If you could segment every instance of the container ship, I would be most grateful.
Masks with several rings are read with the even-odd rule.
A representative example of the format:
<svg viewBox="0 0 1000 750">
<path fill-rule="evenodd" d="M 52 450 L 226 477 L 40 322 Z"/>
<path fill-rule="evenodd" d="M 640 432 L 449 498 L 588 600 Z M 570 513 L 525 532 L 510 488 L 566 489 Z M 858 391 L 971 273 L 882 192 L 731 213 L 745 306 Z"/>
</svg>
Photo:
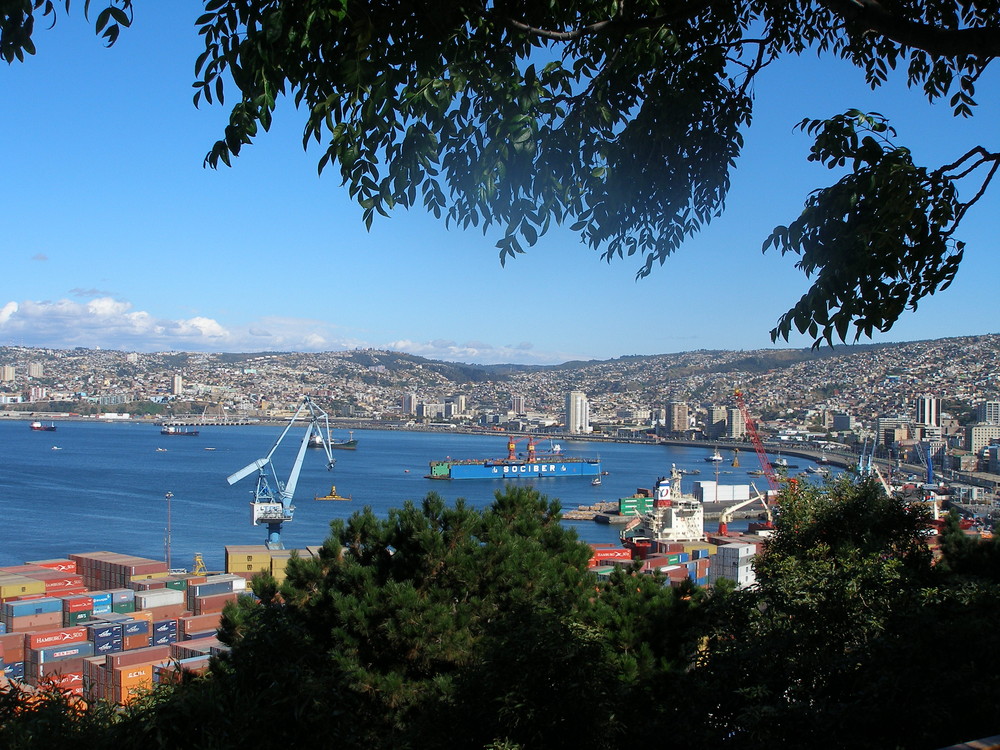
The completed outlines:
<svg viewBox="0 0 1000 750">
<path fill-rule="evenodd" d="M 170 425 L 166 425 L 161 428 L 160 435 L 171 436 L 199 436 L 199 430 L 193 430 L 178 426 Z"/>
<path fill-rule="evenodd" d="M 504 458 L 482 459 L 449 459 L 430 462 L 430 471 L 426 478 L 439 480 L 464 479 L 507 479 L 549 477 L 600 477 L 602 473 L 600 459 L 564 456 L 557 445 L 549 452 L 541 453 L 536 450 L 536 443 L 529 437 L 526 453 L 519 455 L 516 451 L 517 438 L 509 437 L 508 442 L 508 455 Z"/>
</svg>

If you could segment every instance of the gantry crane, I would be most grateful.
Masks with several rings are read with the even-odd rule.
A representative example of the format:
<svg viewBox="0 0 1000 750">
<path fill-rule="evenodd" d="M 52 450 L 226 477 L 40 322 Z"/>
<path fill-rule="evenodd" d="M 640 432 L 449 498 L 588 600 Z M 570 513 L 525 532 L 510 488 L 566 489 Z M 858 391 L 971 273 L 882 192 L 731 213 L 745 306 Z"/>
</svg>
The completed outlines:
<svg viewBox="0 0 1000 750">
<path fill-rule="evenodd" d="M 292 501 L 306 451 L 311 439 L 316 435 L 323 436 L 322 425 L 329 434 L 329 422 L 327 414 L 309 398 L 305 397 L 275 442 L 268 454 L 227 477 L 228 484 L 232 485 L 257 471 L 257 480 L 251 503 L 252 521 L 255 526 L 263 524 L 268 527 L 266 546 L 270 549 L 284 549 L 280 535 L 282 524 L 293 519 L 294 508 Z M 308 423 L 288 477 L 284 484 L 279 478 L 271 459 L 279 445 L 304 411 L 308 411 Z M 325 450 L 327 470 L 332 469 L 335 463 L 328 441 L 321 442 Z"/>
</svg>

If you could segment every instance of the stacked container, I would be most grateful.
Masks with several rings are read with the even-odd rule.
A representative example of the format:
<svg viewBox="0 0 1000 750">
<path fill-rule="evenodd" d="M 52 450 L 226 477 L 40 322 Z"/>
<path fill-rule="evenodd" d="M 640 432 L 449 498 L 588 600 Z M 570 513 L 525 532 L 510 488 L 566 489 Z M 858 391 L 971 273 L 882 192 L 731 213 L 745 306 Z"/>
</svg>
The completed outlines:
<svg viewBox="0 0 1000 750">
<path fill-rule="evenodd" d="M 105 551 L 69 555 L 70 559 L 75 562 L 87 588 L 97 590 L 125 588 L 130 582 L 167 577 L 168 570 L 165 562 L 140 557 Z"/>
<path fill-rule="evenodd" d="M 225 546 L 225 569 L 227 573 L 233 573 L 242 574 L 246 573 L 253 574 L 260 572 L 271 572 L 272 553 L 266 546 L 244 545 Z"/>
<path fill-rule="evenodd" d="M 45 596 L 45 583 L 37 579 L 30 578 L 20 574 L 0 572 L 0 602 L 5 602 L 11 599 L 24 596 Z"/>
<path fill-rule="evenodd" d="M 721 578 L 726 578 L 733 581 L 742 588 L 752 585 L 756 580 L 752 565 L 752 561 L 757 549 L 753 544 L 737 543 L 719 545 L 716 555 L 712 555 L 709 573 L 709 580 L 713 585 Z"/>
<path fill-rule="evenodd" d="M 2 612 L 0 616 L 7 632 L 24 632 L 55 629 L 62 626 L 62 600 L 54 597 L 40 597 L 27 599 L 5 601 L 2 606 Z"/>
<path fill-rule="evenodd" d="M 588 564 L 590 568 L 606 565 L 608 561 L 622 561 L 631 562 L 632 558 L 630 550 L 626 548 L 609 544 L 600 544 L 590 543 L 592 555 Z"/>
</svg>

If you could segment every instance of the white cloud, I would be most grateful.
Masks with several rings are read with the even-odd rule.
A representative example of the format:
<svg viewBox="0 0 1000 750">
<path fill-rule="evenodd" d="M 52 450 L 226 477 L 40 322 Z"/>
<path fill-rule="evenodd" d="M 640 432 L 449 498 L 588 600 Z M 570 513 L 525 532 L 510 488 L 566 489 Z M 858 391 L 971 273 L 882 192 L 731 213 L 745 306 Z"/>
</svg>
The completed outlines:
<svg viewBox="0 0 1000 750">
<path fill-rule="evenodd" d="M 533 364 L 555 364 L 582 357 L 576 354 L 548 351 L 536 351 L 530 343 L 523 342 L 515 346 L 496 346 L 478 341 L 472 341 L 461 344 L 452 341 L 438 340 L 423 342 L 403 339 L 390 342 L 384 346 L 389 349 L 408 353 L 432 359 L 481 364 L 501 364 L 510 363 Z"/>
<path fill-rule="evenodd" d="M 181 350 L 202 351 L 251 351 L 263 349 L 275 349 L 291 351 L 315 351 L 368 345 L 364 342 L 338 341 L 332 334 L 332 326 L 318 321 L 273 318 L 254 322 L 241 329 L 232 329 L 209 317 L 197 316 L 181 319 L 158 318 L 146 311 L 134 310 L 131 302 L 102 295 L 83 302 L 71 300 L 7 302 L 0 309 L 0 342 L 60 348 L 81 346 L 143 351 Z"/>
<path fill-rule="evenodd" d="M 16 302 L 7 302 L 0 310 L 0 326 L 5 325 L 14 314 L 16 314 L 19 308 Z"/>
<path fill-rule="evenodd" d="M 177 319 L 159 318 L 146 311 L 134 309 L 131 302 L 105 295 L 79 302 L 71 299 L 10 301 L 0 306 L 0 343 L 59 348 L 83 347 L 140 351 L 159 351 L 172 350 L 220 352 L 285 351 L 332 351 L 357 348 L 391 349 L 434 359 L 482 364 L 518 363 L 535 364 L 553 364 L 582 357 L 577 353 L 535 350 L 528 341 L 512 345 L 496 345 L 480 340 L 470 340 L 463 343 L 445 339 L 425 341 L 398 340 L 387 343 L 346 337 L 337 325 L 322 320 L 276 317 L 265 317 L 235 326 L 226 325 L 210 317 L 200 316 Z"/>
</svg>

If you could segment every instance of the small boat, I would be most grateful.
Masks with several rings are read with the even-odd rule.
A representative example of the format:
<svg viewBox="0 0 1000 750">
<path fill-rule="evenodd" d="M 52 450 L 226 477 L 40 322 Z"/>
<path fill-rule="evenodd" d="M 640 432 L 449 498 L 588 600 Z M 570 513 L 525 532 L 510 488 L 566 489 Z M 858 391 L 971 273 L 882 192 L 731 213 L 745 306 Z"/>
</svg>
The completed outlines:
<svg viewBox="0 0 1000 750">
<path fill-rule="evenodd" d="M 594 478 L 591 482 L 592 487 L 593 486 L 600 486 L 602 483 L 600 476 Z"/>
<path fill-rule="evenodd" d="M 63 449 L 59 446 L 53 445 L 51 449 L 52 450 L 61 450 Z"/>
<path fill-rule="evenodd" d="M 154 450 L 157 452 L 167 452 L 168 449 L 160 447 L 158 447 Z"/>
<path fill-rule="evenodd" d="M 217 449 L 214 447 L 205 447 L 204 450 L 209 451 L 214 451 Z"/>
<path fill-rule="evenodd" d="M 30 424 L 30 429 L 34 431 L 56 431 L 57 427 L 52 423 L 46 425 L 37 421 L 35 421 Z"/>
<path fill-rule="evenodd" d="M 314 500 L 321 501 L 321 500 L 328 501 L 349 501 L 353 498 L 349 497 L 340 496 L 337 492 L 335 485 L 331 485 L 329 494 L 322 496 L 314 496 Z"/>
<path fill-rule="evenodd" d="M 161 428 L 161 435 L 170 436 L 199 436 L 199 430 L 191 430 L 183 427 L 172 425 L 166 425 Z"/>
<path fill-rule="evenodd" d="M 703 458 L 705 462 L 720 462 L 724 460 L 719 451 L 717 447 L 711 456 Z"/>
</svg>

